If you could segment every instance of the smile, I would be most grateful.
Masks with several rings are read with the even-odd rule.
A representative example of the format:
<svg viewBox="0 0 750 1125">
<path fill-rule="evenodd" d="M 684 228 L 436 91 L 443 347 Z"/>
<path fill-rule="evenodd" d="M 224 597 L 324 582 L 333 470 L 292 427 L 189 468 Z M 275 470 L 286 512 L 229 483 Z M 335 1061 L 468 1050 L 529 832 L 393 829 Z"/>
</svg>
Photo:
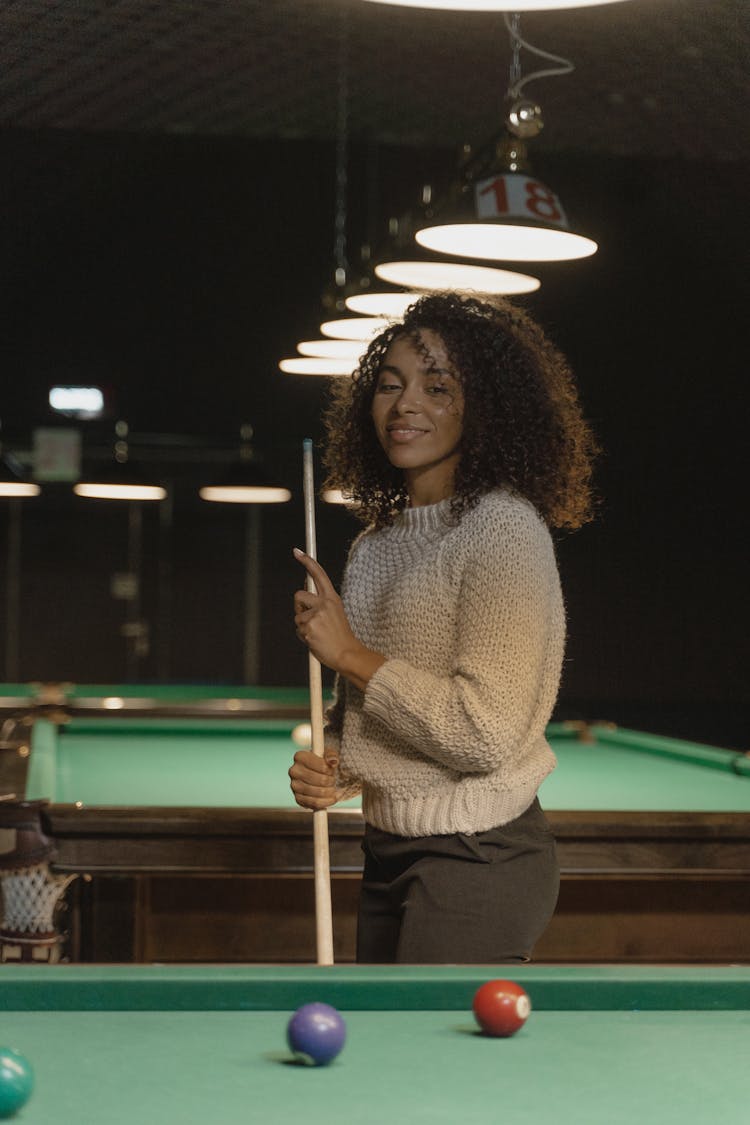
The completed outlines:
<svg viewBox="0 0 750 1125">
<path fill-rule="evenodd" d="M 398 443 L 404 443 L 409 442 L 426 431 L 412 427 L 398 426 L 387 427 L 388 436 L 391 440 Z"/>
</svg>

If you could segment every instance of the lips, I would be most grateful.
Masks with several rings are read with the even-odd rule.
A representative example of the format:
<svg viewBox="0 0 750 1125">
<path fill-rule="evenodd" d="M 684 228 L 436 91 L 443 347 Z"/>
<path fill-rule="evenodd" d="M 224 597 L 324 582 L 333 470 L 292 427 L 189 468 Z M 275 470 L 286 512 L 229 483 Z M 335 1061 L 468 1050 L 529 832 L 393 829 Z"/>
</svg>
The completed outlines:
<svg viewBox="0 0 750 1125">
<path fill-rule="evenodd" d="M 412 427 L 392 426 L 387 428 L 387 432 L 390 439 L 397 443 L 407 443 L 413 440 L 426 431 Z"/>
</svg>

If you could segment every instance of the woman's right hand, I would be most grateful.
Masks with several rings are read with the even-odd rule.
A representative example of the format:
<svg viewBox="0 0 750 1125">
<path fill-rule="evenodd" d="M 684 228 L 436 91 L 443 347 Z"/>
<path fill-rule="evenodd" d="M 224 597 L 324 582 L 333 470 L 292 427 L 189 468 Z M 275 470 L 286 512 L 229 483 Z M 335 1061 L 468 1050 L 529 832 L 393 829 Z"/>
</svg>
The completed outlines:
<svg viewBox="0 0 750 1125">
<path fill-rule="evenodd" d="M 336 788 L 336 772 L 338 765 L 338 755 L 332 751 L 326 751 L 323 758 L 308 750 L 298 750 L 294 756 L 294 762 L 288 771 L 291 782 L 291 787 L 297 804 L 304 808 L 316 811 L 327 808 L 336 803 L 338 796 Z"/>
</svg>

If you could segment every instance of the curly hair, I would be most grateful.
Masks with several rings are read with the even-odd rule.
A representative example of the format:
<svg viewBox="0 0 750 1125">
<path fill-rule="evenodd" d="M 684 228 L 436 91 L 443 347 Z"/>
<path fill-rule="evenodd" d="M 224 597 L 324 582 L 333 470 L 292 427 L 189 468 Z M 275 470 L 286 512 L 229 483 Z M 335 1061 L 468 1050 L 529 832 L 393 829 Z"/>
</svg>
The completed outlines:
<svg viewBox="0 0 750 1125">
<path fill-rule="evenodd" d="M 399 337 L 408 337 L 422 351 L 421 332 L 428 328 L 441 338 L 464 395 L 462 432 L 451 507 L 456 519 L 486 492 L 506 486 L 531 502 L 550 527 L 575 529 L 593 517 L 592 466 L 599 445 L 583 416 L 575 384 L 565 359 L 530 316 L 504 299 L 482 300 L 449 292 L 424 296 L 409 307 L 402 320 L 389 326 L 372 341 L 350 380 L 333 380 L 325 418 L 328 439 L 324 462 L 328 472 L 327 487 L 340 489 L 352 498 L 359 518 L 378 527 L 387 525 L 409 503 L 403 473 L 390 464 L 377 439 L 370 414 L 379 371 L 390 343 Z"/>
</svg>

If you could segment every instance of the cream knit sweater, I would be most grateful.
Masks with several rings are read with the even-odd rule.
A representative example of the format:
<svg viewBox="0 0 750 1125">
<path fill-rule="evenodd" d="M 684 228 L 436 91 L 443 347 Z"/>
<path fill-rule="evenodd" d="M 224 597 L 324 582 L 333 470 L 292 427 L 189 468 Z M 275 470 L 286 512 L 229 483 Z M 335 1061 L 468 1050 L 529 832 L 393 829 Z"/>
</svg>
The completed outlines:
<svg viewBox="0 0 750 1125">
<path fill-rule="evenodd" d="M 557 696 L 563 656 L 565 617 L 552 541 L 545 525 L 530 503 L 506 491 L 492 491 L 455 524 L 450 524 L 449 501 L 405 510 L 388 529 L 363 532 L 352 546 L 341 595 L 354 634 L 369 648 L 387 657 L 362 692 L 343 680 L 337 684 L 337 699 L 328 716 L 327 742 L 340 743 L 340 782 L 348 795 L 362 789 L 364 819 L 384 831 L 409 837 L 460 832 L 473 834 L 508 822 L 525 811 L 556 761 L 544 735 Z"/>
</svg>

